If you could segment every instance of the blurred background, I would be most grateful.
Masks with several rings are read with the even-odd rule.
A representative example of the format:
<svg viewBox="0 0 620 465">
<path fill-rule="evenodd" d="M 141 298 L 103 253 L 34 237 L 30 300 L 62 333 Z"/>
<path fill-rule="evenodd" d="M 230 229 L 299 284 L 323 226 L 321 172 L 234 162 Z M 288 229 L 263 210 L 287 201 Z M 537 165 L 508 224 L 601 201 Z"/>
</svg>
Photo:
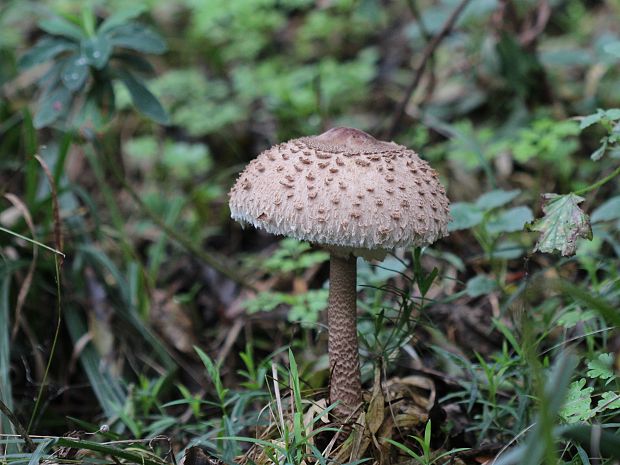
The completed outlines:
<svg viewBox="0 0 620 465">
<path fill-rule="evenodd" d="M 437 419 L 434 448 L 489 447 L 491 455 L 529 426 L 543 403 L 546 371 L 564 348 L 571 347 L 580 360 L 563 392 L 582 400 L 577 409 L 553 412 L 559 423 L 616 422 L 620 415 L 613 329 L 620 292 L 620 195 L 617 178 L 620 108 L 620 1 L 612 0 L 194 0 L 144 1 L 2 0 L 0 10 L 0 399 L 33 434 L 59 435 L 74 429 L 96 431 L 105 422 L 117 438 L 150 438 L 163 433 L 172 439 L 175 451 L 196 443 L 228 462 L 244 448 L 217 436 L 252 436 L 270 396 L 265 375 L 271 376 L 271 361 L 285 367 L 292 347 L 307 396 L 325 396 L 328 378 L 324 308 L 327 300 L 328 254 L 309 245 L 243 228 L 229 220 L 227 192 L 245 164 L 272 144 L 346 125 L 413 148 L 438 171 L 453 203 L 451 235 L 420 254 L 400 253 L 380 265 L 359 262 L 360 329 L 366 388 L 373 386 L 373 367 L 381 366 L 382 381 L 417 374 L 428 378 L 419 415 Z M 562 233 L 547 252 L 573 241 L 577 248 L 564 256 L 532 252 L 539 236 L 525 226 L 543 215 L 541 194 L 579 194 L 569 214 L 589 213 L 595 236 L 590 242 Z M 578 463 L 578 446 L 572 444 L 556 455 L 558 463 Z M 15 424 L 1 415 L 1 433 L 15 433 Z M 4 441 L 5 452 L 17 454 L 18 443 Z M 560 293 L 551 283 L 560 280 L 571 288 Z"/>
</svg>

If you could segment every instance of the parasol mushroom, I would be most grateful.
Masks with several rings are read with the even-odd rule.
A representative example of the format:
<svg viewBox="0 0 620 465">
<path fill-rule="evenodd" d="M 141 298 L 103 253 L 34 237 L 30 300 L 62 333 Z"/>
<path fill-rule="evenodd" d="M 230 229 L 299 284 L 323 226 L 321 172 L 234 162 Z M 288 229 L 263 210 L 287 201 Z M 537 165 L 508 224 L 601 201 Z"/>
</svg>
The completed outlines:
<svg viewBox="0 0 620 465">
<path fill-rule="evenodd" d="M 393 142 L 382 142 L 357 129 L 339 127 L 331 129 L 320 135 L 295 139 L 275 146 L 263 152 L 246 167 L 237 180 L 230 193 L 231 218 L 274 234 L 288 236 L 320 245 L 330 252 L 330 279 L 328 313 L 329 338 L 328 343 L 331 376 L 330 387 L 330 402 L 340 401 L 333 412 L 338 416 L 347 418 L 361 405 L 362 397 L 356 318 L 356 256 L 370 260 L 383 260 L 388 251 L 400 247 L 427 245 L 446 235 L 449 215 L 449 201 L 435 171 L 413 151 Z"/>
</svg>

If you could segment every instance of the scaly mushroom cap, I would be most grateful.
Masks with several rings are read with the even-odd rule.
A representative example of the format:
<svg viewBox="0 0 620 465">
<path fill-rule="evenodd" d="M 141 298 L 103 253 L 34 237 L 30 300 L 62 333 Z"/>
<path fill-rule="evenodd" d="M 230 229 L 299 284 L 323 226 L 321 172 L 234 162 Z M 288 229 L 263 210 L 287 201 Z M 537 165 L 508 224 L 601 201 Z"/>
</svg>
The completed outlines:
<svg viewBox="0 0 620 465">
<path fill-rule="evenodd" d="M 333 251 L 345 255 L 350 253 L 370 259 L 384 257 L 386 252 L 396 247 L 427 245 L 446 235 L 449 216 L 449 201 L 435 171 L 413 151 L 395 143 L 379 141 L 363 131 L 350 128 L 334 128 L 318 136 L 304 137 L 275 146 L 263 152 L 245 168 L 230 192 L 230 208 L 232 218 L 274 234 L 284 235 L 326 246 Z"/>
</svg>

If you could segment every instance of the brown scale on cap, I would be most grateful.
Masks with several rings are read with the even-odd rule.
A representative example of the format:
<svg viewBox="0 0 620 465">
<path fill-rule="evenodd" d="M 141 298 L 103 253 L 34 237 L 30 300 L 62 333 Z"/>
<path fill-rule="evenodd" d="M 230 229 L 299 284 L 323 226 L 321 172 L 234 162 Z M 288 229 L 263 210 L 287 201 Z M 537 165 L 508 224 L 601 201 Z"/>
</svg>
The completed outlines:
<svg viewBox="0 0 620 465">
<path fill-rule="evenodd" d="M 380 141 L 360 130 L 349 128 L 334 128 L 318 136 L 304 137 L 277 146 L 260 154 L 254 162 L 248 165 L 230 192 L 230 210 L 233 218 L 275 234 L 290 236 L 325 246 L 331 253 L 329 306 L 330 402 L 340 401 L 340 405 L 332 411 L 337 417 L 344 417 L 353 412 L 362 401 L 355 314 L 356 291 L 354 255 L 370 259 L 383 259 L 386 253 L 396 247 L 420 246 L 430 244 L 447 234 L 449 202 L 434 170 L 413 151 L 393 142 Z"/>
</svg>

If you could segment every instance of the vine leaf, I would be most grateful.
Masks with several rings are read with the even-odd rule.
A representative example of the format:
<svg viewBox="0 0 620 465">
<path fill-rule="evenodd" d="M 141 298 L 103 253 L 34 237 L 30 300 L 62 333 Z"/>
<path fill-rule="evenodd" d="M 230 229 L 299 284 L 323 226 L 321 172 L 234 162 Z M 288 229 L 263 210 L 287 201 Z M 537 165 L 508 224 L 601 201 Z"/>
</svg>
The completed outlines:
<svg viewBox="0 0 620 465">
<path fill-rule="evenodd" d="M 533 251 L 549 252 L 560 251 L 563 256 L 575 255 L 578 239 L 580 237 L 592 240 L 592 231 L 589 217 L 578 206 L 585 199 L 573 193 L 562 195 L 548 193 L 543 195 L 543 210 L 544 216 L 533 223 L 530 229 L 541 233 Z"/>
</svg>

